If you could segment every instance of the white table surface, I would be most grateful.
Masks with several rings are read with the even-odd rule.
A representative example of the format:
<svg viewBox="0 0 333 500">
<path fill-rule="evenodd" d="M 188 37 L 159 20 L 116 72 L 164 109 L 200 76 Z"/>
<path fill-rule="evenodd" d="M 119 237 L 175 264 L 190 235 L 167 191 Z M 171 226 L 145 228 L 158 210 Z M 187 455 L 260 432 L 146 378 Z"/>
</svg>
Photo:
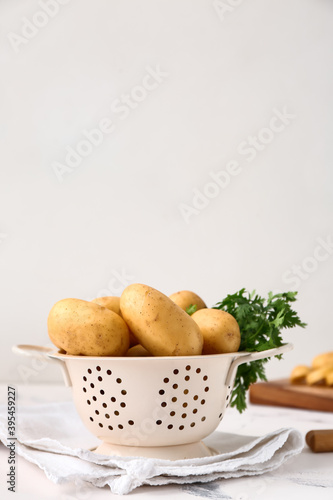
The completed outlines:
<svg viewBox="0 0 333 500">
<path fill-rule="evenodd" d="M 320 500 L 333 499 L 333 453 L 312 453 L 307 446 L 300 455 L 290 460 L 275 472 L 255 477 L 223 480 L 205 484 L 152 487 L 147 486 L 136 489 L 129 495 L 140 500 L 169 499 L 171 495 L 173 500 L 194 498 L 246 500 L 254 499 L 279 500 L 286 498 Z M 52 483 L 38 467 L 19 457 L 16 464 L 17 478 L 15 494 L 7 491 L 6 481 L 8 449 L 0 444 L 0 499 L 11 498 L 29 500 L 47 499 L 70 500 L 119 499 L 120 497 L 111 493 L 108 487 L 102 489 L 72 484 L 59 485 Z M 254 405 L 249 405 L 247 411 L 240 415 L 236 410 L 230 408 L 220 425 L 220 431 L 258 436 L 283 427 L 294 427 L 304 433 L 312 429 L 333 428 L 333 413 L 278 408 Z M 27 385 L 15 385 L 17 391 L 19 404 L 32 405 L 50 401 L 71 401 L 71 389 L 60 385 Z M 0 389 L 0 403 L 6 403 L 7 385 L 1 384 Z"/>
</svg>

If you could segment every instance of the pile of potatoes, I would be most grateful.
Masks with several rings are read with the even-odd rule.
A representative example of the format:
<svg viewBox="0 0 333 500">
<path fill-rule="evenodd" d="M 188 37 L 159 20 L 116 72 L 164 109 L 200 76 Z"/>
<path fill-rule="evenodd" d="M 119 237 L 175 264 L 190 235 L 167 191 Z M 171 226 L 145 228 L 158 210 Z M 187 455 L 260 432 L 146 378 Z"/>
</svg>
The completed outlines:
<svg viewBox="0 0 333 500">
<path fill-rule="evenodd" d="M 333 386 L 333 352 L 327 352 L 317 356 L 313 358 L 311 367 L 304 365 L 299 365 L 294 368 L 291 373 L 290 378 L 291 383 L 296 384 L 306 384 L 311 386 L 316 385 L 320 385 Z"/>
<path fill-rule="evenodd" d="M 61 300 L 52 307 L 48 319 L 48 332 L 51 340 L 62 352 L 72 355 L 95 356 L 182 356 L 225 353 L 238 351 L 241 339 L 239 326 L 234 317 L 225 311 L 208 308 L 199 296 L 189 291 L 180 291 L 168 297 L 159 291 L 149 286 L 141 284 L 132 284 L 125 288 L 121 297 L 102 297 L 89 301 L 71 298 Z M 186 312 L 191 305 L 196 311 L 191 315 Z"/>
</svg>

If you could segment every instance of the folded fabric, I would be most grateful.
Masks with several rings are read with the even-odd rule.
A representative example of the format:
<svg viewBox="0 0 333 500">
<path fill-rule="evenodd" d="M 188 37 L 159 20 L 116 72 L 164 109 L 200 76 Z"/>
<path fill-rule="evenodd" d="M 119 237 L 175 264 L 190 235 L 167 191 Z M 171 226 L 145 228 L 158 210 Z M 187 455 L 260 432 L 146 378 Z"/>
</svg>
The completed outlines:
<svg viewBox="0 0 333 500">
<path fill-rule="evenodd" d="M 206 445 L 218 451 L 217 455 L 208 457 L 173 461 L 159 459 L 97 455 L 92 450 L 101 442 L 85 429 L 72 402 L 24 406 L 19 406 L 17 415 L 16 448 L 17 453 L 43 470 L 48 478 L 57 483 L 81 480 L 88 482 L 98 487 L 108 485 L 113 493 L 125 494 L 142 485 L 164 485 L 173 483 L 181 484 L 197 482 L 207 482 L 215 480 L 262 474 L 277 469 L 289 458 L 301 452 L 305 441 L 299 431 L 289 428 L 284 428 L 260 437 L 222 433 L 217 431 L 203 441 Z M 0 440 L 7 446 L 7 407 L 0 405 Z"/>
</svg>

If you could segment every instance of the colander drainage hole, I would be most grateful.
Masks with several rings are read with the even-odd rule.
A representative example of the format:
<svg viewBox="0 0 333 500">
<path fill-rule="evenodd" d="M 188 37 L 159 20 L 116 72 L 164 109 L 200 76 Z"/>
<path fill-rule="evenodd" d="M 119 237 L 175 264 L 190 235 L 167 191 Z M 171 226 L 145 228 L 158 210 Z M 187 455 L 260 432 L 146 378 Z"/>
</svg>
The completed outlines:
<svg viewBox="0 0 333 500">
<path fill-rule="evenodd" d="M 126 404 L 123 402 L 121 402 L 120 405 L 122 408 L 126 407 Z"/>
<path fill-rule="evenodd" d="M 95 401 L 97 401 L 97 400 L 96 396 L 94 396 L 91 398 Z"/>
<path fill-rule="evenodd" d="M 118 424 L 118 428 L 121 429 L 123 429 L 123 425 L 122 424 Z"/>
<path fill-rule="evenodd" d="M 117 377 L 116 381 L 118 384 L 122 383 L 122 379 L 118 378 Z"/>
<path fill-rule="evenodd" d="M 86 381 L 87 381 L 87 377 L 85 376 L 83 376 L 83 380 Z"/>
<path fill-rule="evenodd" d="M 116 398 L 115 397 L 111 397 L 111 401 L 114 402 L 116 402 Z"/>
<path fill-rule="evenodd" d="M 103 425 L 102 422 L 101 424 L 100 422 L 99 425 L 102 429 Z"/>
<path fill-rule="evenodd" d="M 100 390 L 100 394 L 103 395 L 105 394 L 105 391 L 104 390 Z"/>
<path fill-rule="evenodd" d="M 201 401 L 202 406 L 204 403 L 205 405 L 205 400 L 204 399 L 202 400 Z"/>
<path fill-rule="evenodd" d="M 107 404 L 105 403 L 104 402 L 102 406 L 105 408 L 107 408 Z"/>
<path fill-rule="evenodd" d="M 119 411 L 115 410 L 114 413 L 116 416 L 119 416 Z"/>
<path fill-rule="evenodd" d="M 90 418 L 90 419 L 93 423 L 94 419 L 91 417 Z"/>
<path fill-rule="evenodd" d="M 173 372 L 174 374 L 178 374 L 179 372 L 179 370 L 178 369 L 174 369 Z"/>
<path fill-rule="evenodd" d="M 185 377 L 185 381 L 189 381 L 190 380 L 190 376 L 188 375 L 186 376 Z"/>
<path fill-rule="evenodd" d="M 112 371 L 108 369 L 107 372 L 106 370 L 107 375 L 111 375 L 112 373 Z"/>
<path fill-rule="evenodd" d="M 182 415 L 182 418 L 186 418 L 187 416 L 186 412 L 185 414 L 184 412 Z"/>
<path fill-rule="evenodd" d="M 98 380 L 101 381 L 103 380 L 101 376 L 98 376 Z"/>
<path fill-rule="evenodd" d="M 196 374 L 197 372 L 199 374 L 201 371 L 200 367 L 199 369 L 198 367 L 196 370 Z"/>
<path fill-rule="evenodd" d="M 175 411 L 171 411 L 170 414 L 170 416 L 174 416 L 175 415 Z"/>
<path fill-rule="evenodd" d="M 173 384 L 173 389 L 177 389 L 178 388 L 178 384 Z"/>
<path fill-rule="evenodd" d="M 206 417 L 204 415 L 201 419 L 201 421 L 205 421 L 206 419 Z"/>
<path fill-rule="evenodd" d="M 91 405 L 91 404 L 90 400 L 87 400 L 87 404 L 90 405 Z"/>
<path fill-rule="evenodd" d="M 99 415 L 99 411 L 97 410 L 95 410 L 95 414 L 98 415 Z"/>
<path fill-rule="evenodd" d="M 220 413 L 219 416 L 220 420 L 222 417 L 222 413 Z"/>
<path fill-rule="evenodd" d="M 184 425 L 180 425 L 182 426 L 179 426 L 179 430 L 183 430 L 184 429 Z"/>
<path fill-rule="evenodd" d="M 110 417 L 110 415 L 109 414 L 105 414 L 105 418 L 109 419 Z"/>
<path fill-rule="evenodd" d="M 177 397 L 173 397 L 172 400 L 172 402 L 176 402 L 177 401 Z"/>
<path fill-rule="evenodd" d="M 206 374 L 203 378 L 204 382 L 205 381 L 209 378 L 208 377 Z"/>
<path fill-rule="evenodd" d="M 189 391 L 190 390 L 186 389 L 183 391 L 185 395 L 189 393 Z"/>
<path fill-rule="evenodd" d="M 168 429 L 172 429 L 173 427 L 172 423 L 171 425 L 170 423 L 167 427 Z"/>
<path fill-rule="evenodd" d="M 194 409 L 193 410 L 193 414 L 196 414 L 198 410 L 196 408 Z"/>
<path fill-rule="evenodd" d="M 198 395 L 195 395 L 193 398 L 195 401 L 198 400 Z"/>
<path fill-rule="evenodd" d="M 165 392 L 162 388 L 160 391 L 159 389 L 159 394 L 162 395 L 166 394 L 165 393 Z"/>
<path fill-rule="evenodd" d="M 134 421 L 133 420 L 129 420 L 128 423 L 130 425 L 134 425 Z"/>
<path fill-rule="evenodd" d="M 83 387 L 83 392 L 86 392 L 87 391 L 85 387 Z"/>
<path fill-rule="evenodd" d="M 168 383 L 169 382 L 169 378 L 165 377 L 167 378 L 164 378 L 163 382 L 164 380 L 164 383 Z"/>
<path fill-rule="evenodd" d="M 162 402 L 161 405 L 162 407 L 166 407 L 167 405 L 167 403 L 166 402 Z"/>
<path fill-rule="evenodd" d="M 161 425 L 162 423 L 162 421 L 161 420 L 157 420 L 156 423 L 157 425 Z"/>
<path fill-rule="evenodd" d="M 99 366 L 97 366 L 96 369 L 97 371 L 101 371 L 101 367 Z"/>
<path fill-rule="evenodd" d="M 189 365 L 188 366 L 187 364 L 186 369 L 188 372 L 191 368 L 191 366 Z"/>
<path fill-rule="evenodd" d="M 226 398 L 227 401 L 229 399 L 229 395 L 227 395 Z"/>
<path fill-rule="evenodd" d="M 127 393 L 127 391 L 126 390 L 122 390 L 121 393 L 122 395 L 126 395 Z"/>
<path fill-rule="evenodd" d="M 190 425 L 190 427 L 194 427 L 195 426 L 195 422 L 192 422 Z"/>
<path fill-rule="evenodd" d="M 92 372 L 92 370 L 90 368 L 87 370 L 90 375 Z"/>
<path fill-rule="evenodd" d="M 91 388 L 94 388 L 94 384 L 92 382 L 90 385 Z"/>
<path fill-rule="evenodd" d="M 108 429 L 112 431 L 113 429 L 114 428 L 110 425 L 109 424 Z"/>
<path fill-rule="evenodd" d="M 207 392 L 209 391 L 209 387 L 207 387 L 209 386 L 205 387 L 204 391 Z"/>
</svg>

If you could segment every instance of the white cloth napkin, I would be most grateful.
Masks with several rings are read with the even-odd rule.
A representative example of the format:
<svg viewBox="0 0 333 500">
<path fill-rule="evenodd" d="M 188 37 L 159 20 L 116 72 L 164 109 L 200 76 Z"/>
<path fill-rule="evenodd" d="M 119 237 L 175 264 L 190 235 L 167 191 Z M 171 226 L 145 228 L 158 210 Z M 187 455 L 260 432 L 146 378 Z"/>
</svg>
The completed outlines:
<svg viewBox="0 0 333 500">
<path fill-rule="evenodd" d="M 43 470 L 48 478 L 57 483 L 73 481 L 86 481 L 98 487 L 108 485 L 113 493 L 125 494 L 142 485 L 164 485 L 174 483 L 180 484 L 198 482 L 207 482 L 218 479 L 262 474 L 274 470 L 280 466 L 289 458 L 301 452 L 305 441 L 299 431 L 289 428 L 280 429 L 261 437 L 246 436 L 216 432 L 204 440 L 205 444 L 218 450 L 220 454 L 210 457 L 174 461 L 131 457 L 110 457 L 96 454 L 89 450 L 101 443 L 83 426 L 72 402 L 61 403 L 43 404 L 28 407 L 19 406 L 17 415 L 16 448 L 17 453 Z M 0 405 L 0 440 L 7 446 L 7 407 Z"/>
</svg>

